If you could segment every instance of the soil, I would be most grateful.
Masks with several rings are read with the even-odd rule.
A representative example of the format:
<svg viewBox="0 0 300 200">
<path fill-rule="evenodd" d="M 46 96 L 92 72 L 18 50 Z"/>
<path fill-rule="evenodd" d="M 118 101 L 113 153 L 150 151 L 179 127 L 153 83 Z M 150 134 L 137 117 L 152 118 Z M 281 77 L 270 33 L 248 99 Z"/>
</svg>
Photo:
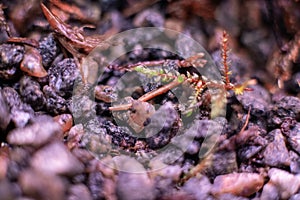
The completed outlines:
<svg viewBox="0 0 300 200">
<path fill-rule="evenodd" d="M 214 0 L 175 0 L 169 1 L 105 0 L 43 1 L 44 5 L 60 19 L 60 29 L 56 28 L 46 19 L 39 0 L 21 1 L 1 0 L 0 14 L 0 199 L 137 199 L 242 199 L 300 199 L 300 14 L 300 2 L 293 0 L 262 1 Z M 157 73 L 149 82 L 146 74 L 155 72 L 150 70 L 139 76 L 142 81 L 138 88 L 129 84 L 134 82 L 134 77 L 129 76 L 120 84 L 121 78 L 139 62 L 164 61 L 160 70 L 168 76 L 188 77 L 190 73 L 201 76 L 200 72 L 196 72 L 192 62 L 171 52 L 155 49 L 141 49 L 140 38 L 148 38 L 147 33 L 129 38 L 126 44 L 136 49 L 115 60 L 110 66 L 103 67 L 106 57 L 99 54 L 99 65 L 103 70 L 101 77 L 97 77 L 95 95 L 93 87 L 85 82 L 82 62 L 89 54 L 93 41 L 128 30 L 143 27 L 167 28 L 181 32 L 199 42 L 208 53 L 222 75 L 224 66 L 222 55 L 222 36 L 224 29 L 229 35 L 230 82 L 236 86 L 248 83 L 248 89 L 239 94 L 226 90 L 225 113 L 215 118 L 216 109 L 211 107 L 214 97 L 207 88 L 200 93 L 191 116 L 185 116 L 180 103 L 173 90 L 167 90 L 144 102 L 138 100 L 163 86 Z M 116 97 L 113 91 L 117 83 L 120 91 L 130 92 L 131 96 L 122 99 L 118 104 L 130 105 L 126 110 L 112 111 Z M 178 40 L 184 51 L 194 51 L 193 46 Z M 61 34 L 60 30 L 67 30 L 67 35 Z M 205 149 L 211 150 L 203 156 Z M 215 138 L 214 132 L 221 132 Z"/>
</svg>

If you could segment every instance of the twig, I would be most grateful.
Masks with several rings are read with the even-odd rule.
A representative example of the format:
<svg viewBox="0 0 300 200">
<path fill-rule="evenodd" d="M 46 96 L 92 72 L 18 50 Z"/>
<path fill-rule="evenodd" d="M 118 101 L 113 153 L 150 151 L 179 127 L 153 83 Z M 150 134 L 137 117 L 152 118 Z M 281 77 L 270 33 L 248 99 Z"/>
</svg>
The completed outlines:
<svg viewBox="0 0 300 200">
<path fill-rule="evenodd" d="M 157 89 L 147 93 L 139 98 L 138 100 L 141 101 L 145 102 L 151 99 L 164 93 L 181 84 L 178 80 L 175 80 Z M 109 110 L 114 111 L 118 111 L 127 110 L 133 105 L 131 104 L 123 104 L 125 105 L 120 105 L 112 107 L 109 107 Z"/>
<path fill-rule="evenodd" d="M 247 127 L 249 122 L 250 116 L 251 106 L 248 110 L 248 111 L 245 123 L 240 131 L 240 133 L 244 132 L 246 128 Z"/>
</svg>

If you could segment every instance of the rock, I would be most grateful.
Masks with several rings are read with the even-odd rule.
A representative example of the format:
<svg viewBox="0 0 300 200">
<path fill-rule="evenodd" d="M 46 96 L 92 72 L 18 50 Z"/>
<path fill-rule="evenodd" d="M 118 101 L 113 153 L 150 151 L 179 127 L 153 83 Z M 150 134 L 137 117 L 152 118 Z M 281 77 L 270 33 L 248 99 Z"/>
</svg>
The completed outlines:
<svg viewBox="0 0 300 200">
<path fill-rule="evenodd" d="M 219 129 L 223 128 L 222 125 L 223 122 L 219 124 L 217 120 L 195 120 L 195 121 L 191 127 L 185 132 L 185 134 L 191 137 L 195 137 L 196 140 L 202 139 L 209 136 L 216 131 L 220 132 Z"/>
<path fill-rule="evenodd" d="M 218 195 L 218 199 L 223 200 L 248 200 L 248 198 L 234 195 L 233 194 L 225 193 L 227 194 L 223 194 L 219 196 Z"/>
<path fill-rule="evenodd" d="M 296 123 L 293 127 L 289 127 L 291 128 L 285 133 L 287 136 L 287 141 L 288 143 L 292 148 L 293 149 L 299 154 L 300 154 L 300 123 Z"/>
<path fill-rule="evenodd" d="M 275 109 L 276 110 L 277 110 L 279 116 L 283 117 L 287 117 L 298 118 L 300 117 L 300 99 L 296 97 L 290 96 L 285 96 L 276 104 Z"/>
<path fill-rule="evenodd" d="M 105 198 L 103 189 L 104 179 L 102 174 L 100 173 L 102 172 L 95 171 L 90 173 L 88 178 L 87 185 L 91 193 L 93 199 L 103 199 Z"/>
<path fill-rule="evenodd" d="M 126 172 L 120 172 L 117 182 L 117 195 L 119 199 L 126 200 L 148 200 L 153 199 L 155 198 L 153 185 L 149 178 L 147 176 L 146 172 L 142 174 L 141 173 L 137 174 L 130 173 Z"/>
<path fill-rule="evenodd" d="M 117 199 L 116 192 L 116 184 L 115 180 L 111 179 L 104 179 L 103 187 L 103 191 L 104 193 L 105 199 Z"/>
<path fill-rule="evenodd" d="M 221 175 L 216 177 L 212 188 L 212 193 L 216 196 L 218 196 L 225 193 L 228 193 L 239 196 L 243 196 L 247 197 L 253 194 L 258 191 L 262 188 L 264 182 L 264 178 L 261 175 L 253 173 L 233 173 L 231 174 Z"/>
<path fill-rule="evenodd" d="M 162 13 L 155 9 L 150 9 L 152 8 L 148 9 L 147 9 L 139 13 L 134 19 L 133 24 L 137 27 L 143 26 L 150 27 L 152 26 L 157 27 L 163 27 L 164 23 L 164 18 L 162 15 Z"/>
<path fill-rule="evenodd" d="M 201 178 L 197 178 L 197 177 L 189 179 L 184 185 L 183 188 L 183 190 L 195 197 L 198 200 L 206 200 L 209 196 L 209 194 L 212 188 L 212 185 L 209 180 L 206 176 L 202 176 Z"/>
<path fill-rule="evenodd" d="M 4 87 L 2 90 L 2 94 L 10 108 L 10 114 L 11 120 L 17 128 L 18 127 L 24 127 L 32 117 L 34 112 L 32 108 L 27 104 L 23 103 L 21 99 L 19 93 L 18 95 L 17 91 L 10 87 Z"/>
<path fill-rule="evenodd" d="M 25 127 L 26 128 L 18 128 L 14 129 L 8 134 L 7 139 L 8 143 L 15 145 L 29 145 L 34 147 L 38 147 L 44 144 L 50 140 L 51 138 L 61 136 L 62 134 L 61 130 L 58 124 L 51 119 L 53 118 L 47 117 L 43 117 L 43 120 L 38 120 L 39 122 L 34 123 Z"/>
<path fill-rule="evenodd" d="M 163 176 L 158 176 L 153 179 L 153 180 L 155 187 L 154 186 L 154 191 L 155 195 L 161 198 L 163 197 L 160 197 L 164 194 L 168 194 L 174 192 L 174 183 L 171 178 L 161 177 Z"/>
<path fill-rule="evenodd" d="M 191 127 L 186 130 L 183 134 L 179 134 L 172 138 L 171 143 L 180 148 L 183 152 L 187 151 L 191 153 L 195 153 L 195 151 L 199 152 L 198 148 L 200 148 L 199 157 L 200 157 L 206 154 L 215 144 L 218 138 L 218 137 L 221 133 L 223 128 L 223 124 L 227 123 L 225 122 L 224 122 L 223 118 L 218 118 L 215 120 L 195 120 L 191 126 Z M 195 140 L 199 140 L 203 143 L 201 145 L 197 145 L 195 149 L 191 149 L 191 144 L 192 146 L 194 138 Z"/>
<path fill-rule="evenodd" d="M 77 124 L 73 126 L 68 133 L 67 138 L 67 145 L 69 149 L 73 149 L 74 147 L 78 146 L 80 141 L 81 141 L 82 137 L 84 134 L 84 129 L 82 125 L 83 124 Z"/>
<path fill-rule="evenodd" d="M 153 179 L 153 178 L 158 176 L 166 178 L 170 178 L 171 180 L 172 181 L 177 182 L 175 181 L 179 181 L 181 173 L 182 173 L 182 168 L 178 165 L 167 165 L 160 162 L 152 162 L 152 164 L 150 160 L 150 165 L 153 170 L 150 173 L 151 178 Z"/>
<path fill-rule="evenodd" d="M 43 88 L 43 92 L 45 96 L 46 100 L 45 104 L 46 110 L 50 113 L 57 115 L 64 113 L 65 113 L 69 110 L 68 105 L 69 107 L 69 101 L 60 96 L 55 92 L 53 88 L 47 85 L 46 84 Z"/>
<path fill-rule="evenodd" d="M 106 121 L 100 126 L 102 127 L 96 129 L 105 133 L 101 135 L 103 135 L 106 138 L 110 138 L 111 142 L 105 142 L 105 139 L 101 139 L 104 141 L 101 143 L 105 144 L 109 144 L 110 145 L 106 145 L 110 148 L 111 144 L 123 148 L 133 147 L 135 145 L 136 141 L 136 137 L 133 137 L 133 135 L 129 129 L 127 128 L 129 127 L 121 126 L 117 126 L 110 121 Z M 90 126 L 93 127 L 98 127 L 96 126 Z M 102 134 L 97 134 L 100 135 Z"/>
<path fill-rule="evenodd" d="M 269 133 L 269 134 L 274 135 L 274 141 L 268 144 L 263 153 L 264 159 L 264 163 L 267 165 L 276 167 L 289 166 L 290 164 L 290 160 L 288 151 L 286 146 L 285 143 L 283 135 L 281 133 L 280 129 L 276 129 Z"/>
<path fill-rule="evenodd" d="M 0 78 L 2 83 L 4 79 L 5 80 L 10 80 L 16 78 L 18 75 L 20 70 L 19 69 L 20 62 L 22 61 L 24 54 L 25 50 L 24 46 L 11 44 L 1 44 L 0 47 Z"/>
<path fill-rule="evenodd" d="M 10 113 L 9 106 L 6 101 L 4 97 L 3 98 L 2 90 L 0 90 L 0 114 L 1 112 L 0 119 L 0 130 L 5 130 L 7 127 L 9 123 L 11 118 L 10 117 Z"/>
<path fill-rule="evenodd" d="M 84 167 L 82 163 L 78 161 L 76 157 L 72 155 L 72 153 L 65 147 L 63 143 L 59 142 L 54 142 L 44 147 L 38 151 L 34 154 L 31 161 L 31 165 L 34 169 L 49 173 L 52 173 L 62 175 L 70 175 L 70 176 L 84 172 L 83 171 Z"/>
<path fill-rule="evenodd" d="M 51 66 L 48 71 L 49 75 L 49 86 L 54 89 L 54 90 L 58 95 L 63 96 L 68 96 L 72 95 L 74 85 L 75 81 L 78 77 L 79 73 L 80 73 L 78 68 L 77 67 L 74 59 L 67 58 Z"/>
<path fill-rule="evenodd" d="M 10 200 L 17 199 L 18 195 L 19 197 L 21 193 L 19 186 L 18 188 L 17 185 L 12 183 L 7 180 L 1 180 L 0 183 L 0 194 L 1 200 Z"/>
<path fill-rule="evenodd" d="M 298 194 L 300 193 L 296 194 L 292 196 L 291 197 L 289 200 L 300 200 L 300 194 Z"/>
<path fill-rule="evenodd" d="M 184 152 L 180 149 L 175 146 L 171 145 L 168 145 L 167 148 L 161 149 L 163 150 L 158 153 L 160 154 L 156 154 L 150 155 L 151 157 L 150 157 L 146 159 L 151 159 L 151 161 L 159 161 L 163 163 L 168 165 L 172 165 L 180 159 L 184 154 Z M 152 159 L 150 158 L 152 157 Z"/>
<path fill-rule="evenodd" d="M 179 127 L 178 125 L 179 121 L 179 117 L 178 113 L 175 109 L 173 104 L 169 102 L 167 102 L 160 107 L 151 117 L 150 124 L 147 125 L 144 130 L 145 132 L 146 140 L 150 148 L 155 149 L 162 148 L 166 146 L 170 141 L 178 132 Z"/>
<path fill-rule="evenodd" d="M 197 141 L 193 141 L 187 148 L 185 153 L 189 154 L 190 155 L 194 155 L 198 153 L 200 149 L 200 145 Z"/>
<path fill-rule="evenodd" d="M 55 37 L 52 35 L 54 34 L 50 34 L 40 40 L 39 43 L 39 47 L 38 49 L 42 57 L 43 66 L 47 68 L 48 68 L 57 55 L 59 51 L 59 48 L 57 42 L 55 41 Z"/>
<path fill-rule="evenodd" d="M 149 178 L 146 171 L 142 165 L 134 159 L 126 156 L 117 156 L 115 158 L 117 169 L 120 169 L 119 174 L 117 182 L 117 186 L 116 193 L 118 198 L 122 200 L 150 200 L 155 198 L 153 183 Z"/>
<path fill-rule="evenodd" d="M 270 124 L 271 123 L 276 125 L 280 125 L 283 121 L 285 118 L 289 117 L 300 120 L 299 119 L 300 117 L 300 102 L 299 98 L 291 96 L 285 96 L 280 99 L 276 101 L 276 103 L 271 110 L 268 120 Z"/>
<path fill-rule="evenodd" d="M 263 189 L 260 199 L 263 200 L 279 200 L 279 192 L 276 186 L 270 182 L 266 184 L 263 188 Z"/>
<path fill-rule="evenodd" d="M 235 172 L 238 170 L 236 157 L 236 153 L 232 151 L 218 151 L 212 155 L 212 159 L 211 164 L 206 167 L 204 171 L 207 176 L 210 177 L 211 180 L 213 180 L 216 176 L 230 173 Z"/>
<path fill-rule="evenodd" d="M 92 200 L 92 199 L 89 189 L 83 184 L 76 184 L 78 185 L 74 185 L 70 187 L 68 192 L 69 194 L 68 198 L 66 199 L 71 200 Z"/>
<path fill-rule="evenodd" d="M 159 197 L 161 198 L 159 199 L 172 200 L 183 200 L 181 199 L 188 200 L 194 200 L 195 198 L 189 194 L 186 193 L 186 192 L 172 188 L 171 192 L 170 190 L 165 193 Z M 207 200 L 212 200 L 210 199 L 209 199 Z"/>
<path fill-rule="evenodd" d="M 273 184 L 277 189 L 279 193 L 280 199 L 287 199 L 297 192 L 299 190 L 300 186 L 300 175 L 294 175 L 287 172 L 286 171 L 274 168 L 273 168 L 269 170 L 268 175 L 270 177 L 270 181 L 267 183 Z"/>
<path fill-rule="evenodd" d="M 290 167 L 290 172 L 293 173 L 297 174 L 300 173 L 300 158 L 298 154 L 292 151 L 289 152 L 291 162 Z"/>
<path fill-rule="evenodd" d="M 39 83 L 32 78 L 28 76 L 23 76 L 19 82 L 20 86 L 19 91 L 22 98 L 23 102 L 28 104 L 36 111 L 41 111 L 44 106 L 45 102 L 45 98 L 43 92 L 41 91 L 41 87 Z"/>
<path fill-rule="evenodd" d="M 251 158 L 261 151 L 262 147 L 260 146 L 249 145 L 248 147 L 248 145 L 246 146 L 241 147 L 238 151 L 238 156 L 239 160 L 244 161 L 245 161 Z"/>
<path fill-rule="evenodd" d="M 117 199 L 115 192 L 116 192 L 116 173 L 117 173 L 113 167 L 114 163 L 110 156 L 100 160 L 93 160 L 88 164 L 88 168 L 87 171 L 93 171 L 89 174 L 87 184 L 92 195 L 93 199 Z"/>
<path fill-rule="evenodd" d="M 180 180 L 180 176 L 182 172 L 181 166 L 177 165 L 167 165 L 158 160 L 153 161 L 152 159 L 150 162 L 151 172 L 149 169 L 149 175 L 155 186 L 154 193 L 161 197 L 160 195 L 162 194 L 169 193 L 174 189 L 174 183 L 178 182 Z"/>
<path fill-rule="evenodd" d="M 63 200 L 65 199 L 65 195 L 66 185 L 65 183 L 60 177 L 53 174 L 44 173 L 40 171 L 32 170 L 34 169 L 28 169 L 30 170 L 23 171 L 20 176 L 19 181 L 19 183 L 24 194 L 35 199 L 48 199 Z"/>
<path fill-rule="evenodd" d="M 9 150 L 8 146 L 3 146 L 1 147 L 0 148 L 0 182 L 4 179 L 5 179 L 6 176 L 9 163 Z"/>
<path fill-rule="evenodd" d="M 258 85 L 255 85 L 250 87 L 254 90 L 250 92 L 246 92 L 242 95 L 238 95 L 237 98 L 239 101 L 243 106 L 245 110 L 249 110 L 251 107 L 251 112 L 250 110 L 251 115 L 258 116 L 258 117 L 263 116 L 265 116 L 267 112 L 265 112 L 269 110 L 269 104 L 271 100 L 268 91 L 262 87 Z"/>
<path fill-rule="evenodd" d="M 7 170 L 6 175 L 6 177 L 10 180 L 16 181 L 18 178 L 21 172 L 22 171 L 29 166 L 28 165 L 28 164 L 31 157 L 32 153 L 34 150 L 35 149 L 28 147 L 30 148 L 18 147 L 17 146 L 9 149 L 8 159 L 9 161 Z"/>
</svg>

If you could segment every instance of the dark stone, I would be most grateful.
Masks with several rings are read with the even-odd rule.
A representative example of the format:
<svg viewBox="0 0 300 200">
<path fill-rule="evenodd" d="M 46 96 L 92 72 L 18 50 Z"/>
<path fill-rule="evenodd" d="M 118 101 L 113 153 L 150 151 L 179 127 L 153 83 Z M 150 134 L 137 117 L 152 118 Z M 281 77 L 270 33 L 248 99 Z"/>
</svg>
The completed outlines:
<svg viewBox="0 0 300 200">
<path fill-rule="evenodd" d="M 41 90 L 40 84 L 36 81 L 31 78 L 32 77 L 24 76 L 20 81 L 20 87 L 19 91 L 23 101 L 28 104 L 36 111 L 40 110 L 44 107 L 45 103 L 45 98 L 43 93 Z"/>
<path fill-rule="evenodd" d="M 11 44 L 4 44 L 0 45 L 0 79 L 8 80 L 16 77 L 19 71 L 20 73 L 19 66 L 19 65 L 23 58 L 25 52 L 25 48 L 23 46 Z"/>
<path fill-rule="evenodd" d="M 274 140 L 270 143 L 267 146 L 263 152 L 264 159 L 264 163 L 267 165 L 275 167 L 280 167 L 278 168 L 285 166 L 289 166 L 290 164 L 289 154 L 286 146 L 285 143 L 283 135 L 281 133 L 280 129 L 277 129 L 268 134 L 273 134 L 274 136 Z"/>
<path fill-rule="evenodd" d="M 43 38 L 39 41 L 39 47 L 38 49 L 42 57 L 42 63 L 45 68 L 45 69 L 49 69 L 48 68 L 58 54 L 59 52 L 59 48 L 57 42 L 56 42 L 54 37 L 53 34 L 49 34 L 49 35 Z"/>
<path fill-rule="evenodd" d="M 56 93 L 61 96 L 65 96 L 69 97 L 73 92 L 73 87 L 76 79 L 78 79 L 80 73 L 78 68 L 74 60 L 75 59 L 71 59 L 67 58 L 51 66 L 48 71 L 49 81 L 49 86 L 53 88 Z"/>
<path fill-rule="evenodd" d="M 11 118 L 10 115 L 10 108 L 5 99 L 5 98 L 2 93 L 2 90 L 0 90 L 0 114 L 1 112 L 0 117 L 0 130 L 5 130 L 7 127 L 9 123 Z"/>
</svg>

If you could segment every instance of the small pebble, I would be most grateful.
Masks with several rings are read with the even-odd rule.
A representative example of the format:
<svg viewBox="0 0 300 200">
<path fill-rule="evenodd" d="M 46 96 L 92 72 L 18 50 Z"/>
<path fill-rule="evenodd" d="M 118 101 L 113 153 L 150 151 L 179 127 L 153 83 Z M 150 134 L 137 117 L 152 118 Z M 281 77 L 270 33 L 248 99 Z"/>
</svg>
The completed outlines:
<svg viewBox="0 0 300 200">
<path fill-rule="evenodd" d="M 74 147 L 78 146 L 84 133 L 84 130 L 82 124 L 78 124 L 74 126 L 70 129 L 70 130 L 67 137 L 67 145 L 69 149 L 73 149 Z"/>
<path fill-rule="evenodd" d="M 41 78 L 47 76 L 47 72 L 43 67 L 42 62 L 42 58 L 38 50 L 34 48 L 29 48 L 26 52 L 20 66 L 20 69 L 24 72 L 25 72 L 29 75 L 34 77 L 38 77 Z"/>
<path fill-rule="evenodd" d="M 40 110 L 44 107 L 45 103 L 45 97 L 42 91 L 39 83 L 28 76 L 24 76 L 20 81 L 20 87 L 19 91 L 23 101 L 31 106 L 35 111 L 39 111 Z"/>
<path fill-rule="evenodd" d="M 74 59 L 67 58 L 63 60 L 54 65 L 51 66 L 48 71 L 49 75 L 49 86 L 54 89 L 54 90 L 58 95 L 63 96 L 68 96 L 72 95 L 73 89 L 74 84 L 79 75 L 79 70 L 74 60 Z"/>
<path fill-rule="evenodd" d="M 39 41 L 39 47 L 38 49 L 42 57 L 42 61 L 43 65 L 47 69 L 49 66 L 53 61 L 57 55 L 59 51 L 58 45 L 54 38 L 53 34 L 49 34 L 49 35 L 43 38 Z"/>
<path fill-rule="evenodd" d="M 298 154 L 293 151 L 290 151 L 289 153 L 291 162 L 290 167 L 290 169 L 291 173 L 298 174 L 300 173 L 300 158 Z"/>
<path fill-rule="evenodd" d="M 193 195 L 198 200 L 206 200 L 209 196 L 209 194 L 212 188 L 212 185 L 209 180 L 206 176 L 201 176 L 200 178 L 196 177 L 190 179 L 184 184 L 183 189 L 184 190 L 188 193 Z M 195 188 L 199 188 L 200 189 L 195 189 Z"/>
<path fill-rule="evenodd" d="M 53 118 L 53 120 L 59 124 L 62 131 L 65 132 L 71 129 L 71 128 L 73 124 L 73 119 L 71 114 L 61 114 L 63 115 L 58 115 Z"/>
<path fill-rule="evenodd" d="M 22 172 L 19 178 L 19 183 L 22 189 L 22 192 L 26 195 L 35 199 L 48 199 L 63 200 L 65 199 L 65 195 L 66 185 L 64 181 L 60 177 L 53 174 L 50 174 L 46 172 L 37 171 L 32 169 L 29 169 Z"/>
<path fill-rule="evenodd" d="M 10 108 L 10 116 L 12 121 L 16 127 L 24 127 L 29 121 L 33 116 L 34 111 L 33 110 L 28 104 L 23 103 L 17 91 L 10 87 L 4 87 L 2 90 L 2 94 Z"/>
<path fill-rule="evenodd" d="M 260 199 L 263 200 L 279 200 L 279 196 L 280 196 L 279 192 L 277 188 L 273 183 L 270 182 L 264 185 L 262 193 Z"/>
<path fill-rule="evenodd" d="M 283 122 L 285 118 L 291 118 L 299 120 L 300 118 L 300 99 L 296 97 L 290 96 L 286 96 L 279 98 L 279 100 L 276 99 L 276 103 L 272 107 L 268 120 L 269 123 L 275 125 L 281 125 Z"/>
<path fill-rule="evenodd" d="M 290 164 L 290 160 L 288 150 L 285 144 L 284 138 L 282 134 L 281 133 L 280 129 L 277 129 L 268 134 L 273 135 L 274 135 L 274 139 L 272 142 L 268 144 L 263 153 L 264 159 L 265 164 L 276 167 L 289 166 Z"/>
<path fill-rule="evenodd" d="M 52 173 L 62 175 L 69 175 L 71 176 L 77 174 L 82 173 L 84 168 L 83 164 L 74 156 L 72 154 L 63 143 L 59 142 L 53 142 L 48 145 L 42 148 L 35 153 L 32 158 L 31 162 L 31 166 L 35 169 L 43 171 L 47 173 Z"/>
<path fill-rule="evenodd" d="M 45 95 L 46 99 L 46 110 L 50 113 L 52 113 L 56 115 L 60 114 L 65 113 L 68 111 L 69 102 L 65 99 L 57 94 L 55 91 L 53 91 L 55 90 L 47 85 L 43 87 L 43 91 Z"/>
<path fill-rule="evenodd" d="M 9 159 L 9 154 L 8 156 L 9 150 L 7 146 L 2 146 L 4 147 L 0 147 L 0 182 L 6 177 L 7 169 L 8 169 Z"/>
<path fill-rule="evenodd" d="M 152 170 L 149 172 L 149 176 L 151 176 L 151 180 L 152 179 L 158 176 L 166 178 L 170 178 L 171 181 L 175 181 L 175 182 L 179 180 L 180 176 L 182 173 L 182 168 L 178 165 L 167 165 L 163 163 L 159 160 L 152 159 L 149 164 Z"/>
<path fill-rule="evenodd" d="M 164 104 L 152 115 L 151 119 L 151 123 L 149 124 L 145 127 L 145 131 L 146 141 L 150 148 L 155 149 L 164 147 L 170 142 L 171 138 L 175 136 L 178 132 L 178 130 L 179 116 L 172 103 L 168 102 Z"/>
<path fill-rule="evenodd" d="M 206 167 L 205 169 L 205 173 L 211 180 L 215 178 L 215 177 L 219 175 L 231 173 L 236 172 L 238 168 L 237 163 L 236 153 L 233 151 L 218 151 L 212 155 L 212 159 L 211 164 Z"/>
<path fill-rule="evenodd" d="M 27 126 L 23 128 L 20 128 L 14 129 L 8 134 L 7 139 L 10 144 L 17 145 L 29 145 L 34 147 L 38 147 L 44 144 L 50 140 L 52 138 L 57 137 L 62 135 L 59 125 L 56 123 L 49 117 L 50 118 L 45 118 L 44 121 L 40 121 L 36 123 Z"/>
<path fill-rule="evenodd" d="M 0 130 L 5 130 L 7 127 L 10 121 L 10 112 L 9 107 L 2 93 L 2 90 L 0 90 L 0 114 L 1 112 L 0 119 Z"/>
<path fill-rule="evenodd" d="M 289 200 L 300 200 L 300 194 L 298 194 L 300 193 L 296 194 L 292 196 L 291 197 Z"/>
<path fill-rule="evenodd" d="M 290 145 L 293 150 L 294 150 L 298 153 L 300 153 L 300 123 L 296 123 L 295 126 L 291 127 L 286 133 L 287 137 L 287 141 L 289 145 Z"/>
<path fill-rule="evenodd" d="M 69 195 L 67 198 L 67 200 L 92 200 L 92 197 L 88 188 L 83 184 L 76 184 L 78 185 L 74 185 L 70 187 L 68 191 Z"/>
<path fill-rule="evenodd" d="M 18 197 L 20 198 L 21 193 L 21 189 L 17 185 L 12 183 L 5 179 L 5 180 L 0 181 L 0 194 L 1 200 L 10 200 L 17 199 Z"/>
<path fill-rule="evenodd" d="M 226 193 L 230 193 L 234 195 L 247 197 L 257 192 L 258 191 L 263 187 L 264 179 L 261 175 L 253 173 L 234 173 L 230 174 L 222 175 L 216 177 L 213 184 L 212 193 L 217 196 Z"/>
<path fill-rule="evenodd" d="M 299 190 L 300 186 L 300 176 L 291 174 L 286 171 L 275 168 L 273 168 L 269 170 L 268 175 L 270 178 L 270 180 L 267 185 L 270 183 L 274 185 L 277 188 L 280 199 L 287 199 L 289 198 Z M 264 190 L 265 190 L 264 188 L 263 192 L 264 194 Z"/>
<path fill-rule="evenodd" d="M 0 78 L 5 80 L 9 80 L 14 78 L 18 75 L 19 71 L 19 65 L 22 60 L 24 55 L 25 49 L 23 46 L 11 44 L 1 44 L 0 47 Z"/>
<path fill-rule="evenodd" d="M 113 160 L 115 160 L 119 173 L 117 181 L 117 186 L 116 193 L 119 199 L 126 200 L 150 200 L 155 198 L 153 183 L 149 178 L 145 169 L 142 165 L 133 158 L 125 156 L 118 156 Z"/>
<path fill-rule="evenodd" d="M 250 111 L 251 115 L 257 116 L 258 117 L 266 115 L 266 114 L 269 109 L 270 101 L 271 101 L 270 96 L 268 91 L 262 87 L 258 85 L 251 86 L 252 89 L 253 87 L 253 91 L 243 93 L 243 95 L 238 95 L 237 97 L 238 101 L 242 104 L 245 110 L 247 110 L 251 109 Z"/>
<path fill-rule="evenodd" d="M 104 193 L 103 189 L 104 179 L 102 174 L 100 173 L 102 172 L 95 171 L 97 172 L 93 172 L 89 173 L 88 182 L 87 180 L 87 185 L 91 193 L 93 199 L 104 199 Z"/>
<path fill-rule="evenodd" d="M 163 27 L 164 23 L 164 19 L 161 13 L 154 9 L 147 9 L 141 12 L 134 18 L 133 23 L 136 27 L 152 27 L 150 26 L 159 27 Z"/>
</svg>

